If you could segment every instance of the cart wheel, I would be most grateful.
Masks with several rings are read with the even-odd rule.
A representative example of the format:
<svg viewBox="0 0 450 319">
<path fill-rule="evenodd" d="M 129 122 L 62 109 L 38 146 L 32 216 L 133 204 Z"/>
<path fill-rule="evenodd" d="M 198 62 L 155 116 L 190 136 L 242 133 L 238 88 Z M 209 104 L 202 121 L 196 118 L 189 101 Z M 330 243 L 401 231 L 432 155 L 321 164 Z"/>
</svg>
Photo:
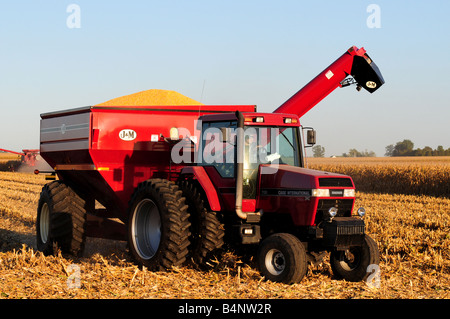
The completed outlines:
<svg viewBox="0 0 450 319">
<path fill-rule="evenodd" d="M 220 250 L 224 243 L 224 226 L 220 221 L 216 212 L 210 210 L 202 195 L 194 183 L 187 181 L 180 182 L 180 187 L 186 200 L 186 204 L 188 205 L 188 212 L 190 217 L 191 227 L 191 235 L 190 239 L 191 243 L 191 252 L 194 262 L 201 266 L 205 266 L 210 259 Z"/>
<path fill-rule="evenodd" d="M 54 181 L 44 186 L 41 192 L 37 211 L 36 232 L 37 249 L 47 255 L 54 254 L 56 245 L 62 252 L 78 256 L 82 255 L 84 250 L 86 235 L 86 202 L 80 197 L 68 186 L 60 181 Z"/>
<path fill-rule="evenodd" d="M 307 257 L 305 248 L 298 238 L 293 235 L 286 233 L 278 233 L 268 237 L 260 244 L 257 261 L 261 274 L 267 279 L 276 282 L 280 282 L 288 284 L 296 283 L 300 282 L 307 272 Z"/>
<path fill-rule="evenodd" d="M 152 270 L 162 270 L 181 265 L 186 259 L 188 253 L 189 239 L 189 225 L 187 207 L 182 193 L 174 183 L 163 179 L 151 179 L 140 184 L 135 191 L 130 202 L 130 207 L 128 223 L 128 242 L 131 254 L 133 258 L 139 265 L 144 266 Z"/>
<path fill-rule="evenodd" d="M 379 265 L 379 251 L 376 243 L 370 236 L 366 235 L 362 246 L 358 247 L 351 247 L 350 249 L 343 251 L 339 251 L 335 250 L 331 252 L 330 257 L 331 268 L 334 274 L 337 278 L 344 279 L 349 281 L 356 282 L 366 279 L 369 275 L 368 269 L 369 265 Z"/>
</svg>

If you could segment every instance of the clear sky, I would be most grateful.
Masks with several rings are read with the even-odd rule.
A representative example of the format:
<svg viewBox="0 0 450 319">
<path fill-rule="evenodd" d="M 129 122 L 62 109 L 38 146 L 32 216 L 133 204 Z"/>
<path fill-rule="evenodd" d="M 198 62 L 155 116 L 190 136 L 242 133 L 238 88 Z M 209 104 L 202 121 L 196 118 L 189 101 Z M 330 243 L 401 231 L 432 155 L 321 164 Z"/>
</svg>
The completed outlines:
<svg viewBox="0 0 450 319">
<path fill-rule="evenodd" d="M 374 151 L 379 156 L 383 156 L 387 145 L 407 139 L 413 140 L 415 148 L 427 146 L 450 148 L 450 1 L 346 0 L 341 1 L 257 0 L 222 1 L 210 0 L 146 1 L 56 0 L 0 0 L 0 148 L 17 150 L 39 147 L 39 122 L 41 113 L 96 104 L 123 95 L 149 89 L 167 89 L 176 91 L 206 104 L 256 104 L 261 112 L 271 112 L 285 101 L 353 45 L 364 47 L 379 67 L 387 83 L 373 94 L 350 87 L 336 90 L 301 119 L 304 126 L 312 126 L 317 130 L 318 144 L 325 147 L 327 156 L 340 155 L 352 148 Z M 376 18 L 368 8 L 375 3 L 380 10 Z M 75 3 L 80 10 L 79 16 L 73 16 L 76 11 L 66 10 Z"/>
</svg>

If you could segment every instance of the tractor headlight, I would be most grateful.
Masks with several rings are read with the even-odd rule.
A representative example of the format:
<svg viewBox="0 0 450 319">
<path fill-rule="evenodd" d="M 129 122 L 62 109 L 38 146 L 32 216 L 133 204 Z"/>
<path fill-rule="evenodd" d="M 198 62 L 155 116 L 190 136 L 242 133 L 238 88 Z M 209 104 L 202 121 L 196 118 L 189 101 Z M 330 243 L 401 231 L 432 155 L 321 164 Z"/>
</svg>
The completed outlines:
<svg viewBox="0 0 450 319">
<path fill-rule="evenodd" d="M 344 191 L 343 196 L 346 197 L 355 197 L 355 189 L 344 189 Z"/>
<path fill-rule="evenodd" d="M 333 218 L 337 215 L 338 209 L 335 207 L 331 207 L 330 209 L 329 207 L 328 213 L 331 218 Z"/>
<path fill-rule="evenodd" d="M 364 208 L 362 207 L 361 207 L 357 210 L 357 213 L 360 217 L 364 217 L 366 212 Z"/>
<path fill-rule="evenodd" d="M 312 189 L 312 196 L 315 197 L 330 197 L 330 190 L 328 189 Z"/>
<path fill-rule="evenodd" d="M 320 189 L 312 189 L 311 196 L 314 197 L 355 197 L 355 189 L 324 189 L 318 188 Z"/>
<path fill-rule="evenodd" d="M 173 126 L 170 130 L 170 139 L 173 140 L 178 140 L 179 138 L 179 133 L 178 128 L 174 127 Z"/>
</svg>

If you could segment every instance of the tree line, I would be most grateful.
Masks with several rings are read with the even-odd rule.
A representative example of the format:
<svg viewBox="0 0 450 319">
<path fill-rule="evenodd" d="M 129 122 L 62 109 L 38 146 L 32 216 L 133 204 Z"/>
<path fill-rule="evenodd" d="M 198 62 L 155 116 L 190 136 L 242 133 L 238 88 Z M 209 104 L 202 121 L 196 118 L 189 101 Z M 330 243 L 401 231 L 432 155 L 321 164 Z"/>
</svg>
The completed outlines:
<svg viewBox="0 0 450 319">
<path fill-rule="evenodd" d="M 414 149 L 414 144 L 411 140 L 405 139 L 404 141 L 398 142 L 394 145 L 393 144 L 386 146 L 385 151 L 385 156 L 450 156 L 450 148 L 446 149 L 441 145 L 440 145 L 435 149 L 430 148 L 432 147 L 426 146 L 422 149 L 420 148 Z"/>
<path fill-rule="evenodd" d="M 435 150 L 428 146 L 421 148 L 414 149 L 414 143 L 408 139 L 403 140 L 403 141 L 392 144 L 385 147 L 385 156 L 389 157 L 402 156 L 450 156 L 450 148 L 445 149 L 440 144 Z M 341 155 L 338 157 L 376 157 L 375 152 L 366 150 L 364 151 L 359 151 L 355 149 L 350 149 L 348 152 Z M 312 148 L 313 153 L 313 157 L 325 157 L 325 149 L 322 145 L 317 145 Z"/>
<path fill-rule="evenodd" d="M 364 151 L 359 151 L 355 149 L 351 149 L 347 152 L 349 153 L 344 153 L 338 157 L 376 157 L 376 156 L 375 152 L 366 150 Z M 325 157 L 325 149 L 322 145 L 317 145 L 312 148 L 313 153 L 313 157 Z"/>
</svg>

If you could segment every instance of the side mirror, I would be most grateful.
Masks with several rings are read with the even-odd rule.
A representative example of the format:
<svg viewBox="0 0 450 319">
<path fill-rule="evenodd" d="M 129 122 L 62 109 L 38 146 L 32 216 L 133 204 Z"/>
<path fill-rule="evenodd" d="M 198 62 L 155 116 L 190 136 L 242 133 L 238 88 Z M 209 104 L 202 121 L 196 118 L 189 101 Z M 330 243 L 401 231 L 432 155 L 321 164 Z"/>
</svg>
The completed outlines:
<svg viewBox="0 0 450 319">
<path fill-rule="evenodd" d="M 314 130 L 308 130 L 307 133 L 307 144 L 311 145 L 315 145 L 316 143 L 316 131 Z"/>
</svg>

